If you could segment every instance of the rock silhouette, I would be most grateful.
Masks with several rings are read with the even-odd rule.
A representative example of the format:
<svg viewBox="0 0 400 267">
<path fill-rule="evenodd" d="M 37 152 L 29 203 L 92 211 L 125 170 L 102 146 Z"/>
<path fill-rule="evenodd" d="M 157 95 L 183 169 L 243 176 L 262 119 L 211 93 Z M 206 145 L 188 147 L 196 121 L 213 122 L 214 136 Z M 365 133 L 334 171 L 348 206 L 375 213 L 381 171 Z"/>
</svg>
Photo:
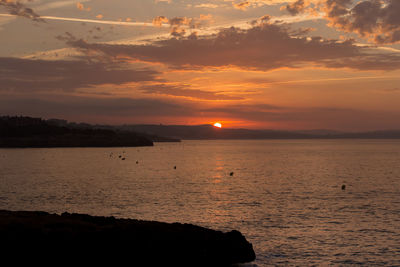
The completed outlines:
<svg viewBox="0 0 400 267">
<path fill-rule="evenodd" d="M 233 264 L 253 261 L 256 257 L 252 246 L 240 232 L 234 230 L 226 233 L 188 224 L 173 223 L 171 224 L 152 221 L 144 221 L 128 219 L 117 219 L 113 217 L 96 217 L 87 215 L 63 213 L 62 215 L 51 214 L 43 212 L 33 212 L 23 211 L 19 212 L 5 211 L 0 211 L 0 236 L 3 244 L 8 244 L 2 252 L 3 260 L 14 253 L 22 255 L 31 262 L 47 263 L 56 260 L 71 263 L 84 263 L 97 264 L 112 263 L 114 267 L 120 264 L 136 266 L 229 266 Z M 24 258 L 12 258 L 14 263 Z"/>
</svg>

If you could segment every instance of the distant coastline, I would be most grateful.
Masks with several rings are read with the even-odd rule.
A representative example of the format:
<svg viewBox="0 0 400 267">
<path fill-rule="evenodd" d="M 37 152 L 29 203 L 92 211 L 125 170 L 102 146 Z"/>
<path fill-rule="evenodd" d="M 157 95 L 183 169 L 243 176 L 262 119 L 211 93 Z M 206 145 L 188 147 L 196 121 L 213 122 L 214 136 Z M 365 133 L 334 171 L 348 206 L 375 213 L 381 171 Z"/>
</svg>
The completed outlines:
<svg viewBox="0 0 400 267">
<path fill-rule="evenodd" d="M 1 116 L 0 119 L 0 147 L 5 148 L 40 148 L 63 147 L 122 147 L 153 146 L 153 142 L 179 142 L 182 140 L 252 140 L 275 139 L 400 139 L 400 130 L 373 131 L 352 133 L 327 130 L 288 131 L 282 130 L 258 130 L 244 129 L 218 128 L 211 125 L 196 125 L 192 126 L 180 125 L 121 125 L 117 126 L 105 125 L 93 125 L 85 123 L 79 123 L 69 122 L 65 120 L 55 119 L 43 120 L 42 118 Z"/>
<path fill-rule="evenodd" d="M 122 126 L 113 126 L 119 129 L 144 133 L 163 136 L 185 140 L 252 140 L 275 139 L 400 139 L 400 130 L 396 130 L 376 131 L 351 133 L 331 130 L 309 130 L 299 131 L 277 130 L 260 130 L 244 129 L 222 128 L 218 128 L 211 125 L 197 125 L 193 126 L 177 125 L 124 125 Z"/>
<path fill-rule="evenodd" d="M 0 147 L 5 148 L 42 148 L 65 147 L 126 147 L 149 146 L 153 146 L 153 142 L 160 141 L 158 142 L 179 141 L 171 138 L 159 137 L 160 136 L 142 134 L 130 131 L 125 131 L 114 129 L 102 129 L 89 126 L 70 123 L 61 124 L 56 120 L 44 120 L 40 118 L 22 117 L 13 117 L 5 116 L 0 118 Z"/>
</svg>

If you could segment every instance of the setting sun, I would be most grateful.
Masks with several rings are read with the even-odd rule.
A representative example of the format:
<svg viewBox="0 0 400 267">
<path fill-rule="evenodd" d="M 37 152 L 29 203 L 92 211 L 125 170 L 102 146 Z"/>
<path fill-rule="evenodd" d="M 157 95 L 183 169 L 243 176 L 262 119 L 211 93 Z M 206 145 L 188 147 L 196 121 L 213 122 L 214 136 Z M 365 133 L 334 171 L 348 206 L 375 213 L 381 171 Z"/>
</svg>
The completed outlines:
<svg viewBox="0 0 400 267">
<path fill-rule="evenodd" d="M 216 124 L 215 122 L 213 126 L 215 127 L 222 128 L 222 124 L 217 122 Z"/>
</svg>

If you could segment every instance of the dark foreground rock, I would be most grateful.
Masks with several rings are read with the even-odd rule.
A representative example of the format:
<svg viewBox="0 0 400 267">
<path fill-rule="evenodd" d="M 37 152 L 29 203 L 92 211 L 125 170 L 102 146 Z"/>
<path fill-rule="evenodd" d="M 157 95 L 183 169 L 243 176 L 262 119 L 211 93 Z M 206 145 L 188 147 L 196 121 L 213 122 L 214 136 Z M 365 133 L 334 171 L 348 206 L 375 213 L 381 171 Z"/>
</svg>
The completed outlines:
<svg viewBox="0 0 400 267">
<path fill-rule="evenodd" d="M 171 224 L 158 222 L 126 219 L 116 219 L 112 217 L 96 217 L 87 215 L 66 213 L 59 215 L 42 212 L 26 212 L 0 211 L 0 239 L 4 247 L 2 251 L 2 260 L 11 260 L 15 263 L 21 261 L 44 264 L 52 263 L 56 266 L 67 263 L 76 265 L 87 264 L 101 264 L 139 266 L 229 266 L 233 264 L 254 261 L 255 255 L 252 246 L 239 231 L 225 233 L 193 225 L 175 223 Z"/>
</svg>

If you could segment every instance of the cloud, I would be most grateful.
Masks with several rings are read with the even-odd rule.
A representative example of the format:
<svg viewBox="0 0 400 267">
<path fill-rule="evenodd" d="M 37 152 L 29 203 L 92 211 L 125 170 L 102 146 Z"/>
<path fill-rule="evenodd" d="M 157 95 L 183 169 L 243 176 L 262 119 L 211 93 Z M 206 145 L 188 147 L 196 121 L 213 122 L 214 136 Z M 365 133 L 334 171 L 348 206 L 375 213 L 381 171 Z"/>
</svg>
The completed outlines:
<svg viewBox="0 0 400 267">
<path fill-rule="evenodd" d="M 175 37 L 182 37 L 186 34 L 186 30 L 185 27 L 188 27 L 194 29 L 200 27 L 200 23 L 195 20 L 191 18 L 183 17 L 174 17 L 169 20 L 169 23 L 171 27 L 171 35 Z"/>
<path fill-rule="evenodd" d="M 206 14 L 200 14 L 200 15 L 199 19 L 204 21 L 205 20 L 211 21 L 213 20 L 213 16 L 210 14 L 204 15 Z"/>
<path fill-rule="evenodd" d="M 358 1 L 355 6 L 351 6 L 352 2 L 348 0 L 335 1 L 327 0 L 325 4 L 325 10 L 327 14 L 327 18 L 331 21 L 332 25 L 337 28 L 344 31 L 358 33 L 361 37 L 370 38 L 371 36 L 376 43 L 385 44 L 396 43 L 400 41 L 400 1 L 396 0 L 376 0 Z"/>
<path fill-rule="evenodd" d="M 228 28 L 222 29 L 216 34 L 201 36 L 192 36 L 177 39 L 173 38 L 162 40 L 157 40 L 150 44 L 138 45 L 95 44 L 79 40 L 70 41 L 69 45 L 84 50 L 102 52 L 105 56 L 116 57 L 123 57 L 146 62 L 162 63 L 176 69 L 198 69 L 214 67 L 219 68 L 227 68 L 234 67 L 249 70 L 261 70 L 266 71 L 285 67 L 296 68 L 306 65 L 334 68 L 349 68 L 361 70 L 391 70 L 400 68 L 400 54 L 393 52 L 380 53 L 367 47 L 356 46 L 351 40 L 340 42 L 336 40 L 326 40 L 320 37 L 307 37 L 299 35 L 299 31 L 292 31 L 285 25 L 268 23 L 265 19 L 262 23 L 254 25 L 251 29 Z"/>
<path fill-rule="evenodd" d="M 227 3 L 227 2 L 231 3 L 234 8 L 240 10 L 244 11 L 251 7 L 252 8 L 259 8 L 265 6 L 272 6 L 286 4 L 291 4 L 298 1 L 299 0 L 250 0 L 238 2 L 238 0 L 223 0 L 223 2 Z M 318 2 L 321 0 L 309 0 L 307 1 L 314 2 Z"/>
<path fill-rule="evenodd" d="M 199 18 L 178 17 L 174 17 L 169 19 L 164 16 L 158 16 L 154 18 L 152 22 L 154 26 L 162 27 L 169 23 L 170 26 L 170 32 L 172 36 L 181 38 L 181 37 L 185 36 L 187 29 L 197 29 L 203 26 L 207 25 L 213 21 L 212 15 L 208 15 L 200 14 Z"/>
<path fill-rule="evenodd" d="M 323 0 L 317 5 L 314 3 L 303 0 L 296 0 L 296 2 L 291 3 L 283 8 L 293 15 L 303 12 L 323 12 L 326 19 L 330 22 L 330 26 L 342 31 L 350 33 L 355 33 L 371 42 L 379 44 L 392 44 L 400 42 L 400 0 L 360 0 L 356 1 L 350 0 Z M 311 7 L 311 4 L 313 7 L 306 10 L 307 7 Z"/>
<path fill-rule="evenodd" d="M 152 22 L 153 24 L 153 25 L 161 27 L 163 24 L 167 24 L 169 23 L 169 19 L 167 17 L 163 16 L 158 16 L 154 18 Z"/>
<path fill-rule="evenodd" d="M 87 19 L 75 18 L 65 17 L 45 16 L 41 16 L 41 19 L 48 20 L 55 20 L 64 21 L 77 22 L 92 23 L 96 24 L 117 25 L 124 26 L 143 27 L 153 27 L 155 26 L 151 23 L 143 22 L 121 21 L 100 20 Z M 0 17 L 14 17 L 15 15 L 4 14 L 0 14 Z M 165 27 L 165 24 L 161 26 Z"/>
<path fill-rule="evenodd" d="M 155 0 L 155 3 L 166 3 L 171 4 L 172 2 L 172 0 Z"/>
<path fill-rule="evenodd" d="M 82 11 L 91 11 L 91 8 L 90 7 L 86 8 L 84 6 L 81 2 L 77 2 L 76 5 L 77 9 L 81 10 Z"/>
<path fill-rule="evenodd" d="M 203 4 L 198 4 L 194 6 L 197 8 L 207 8 L 214 9 L 219 7 L 219 5 L 211 3 L 201 3 Z"/>
<path fill-rule="evenodd" d="M 0 0 L 0 6 L 3 6 L 9 13 L 9 14 L 13 15 L 27 18 L 37 22 L 43 22 L 44 20 L 32 9 L 25 6 L 25 5 L 18 1 L 8 0 Z M 32 2 L 32 0 L 28 0 L 28 2 Z"/>
<path fill-rule="evenodd" d="M 190 86 L 186 85 L 164 84 L 154 84 L 150 85 L 142 86 L 139 88 L 142 92 L 150 94 L 160 94 L 172 96 L 176 96 L 194 98 L 204 100 L 242 100 L 242 97 L 232 96 L 225 94 L 222 92 L 214 92 L 195 89 L 191 89 Z"/>
<path fill-rule="evenodd" d="M 232 3 L 234 8 L 237 9 L 242 10 L 244 10 L 242 11 L 247 10 L 247 8 L 252 4 L 248 1 L 244 1 L 246 2 L 236 3 Z"/>
<path fill-rule="evenodd" d="M 280 9 L 288 11 L 293 16 L 298 14 L 304 11 L 306 6 L 306 4 L 305 0 L 298 0 L 294 2 L 287 5 Z"/>
<path fill-rule="evenodd" d="M 35 7 L 35 10 L 38 11 L 45 11 L 51 9 L 55 9 L 64 7 L 69 6 L 76 6 L 76 0 L 61 0 L 59 1 L 54 1 L 45 3 Z M 80 3 L 83 4 L 84 2 L 88 2 L 92 0 L 80 0 Z M 39 0 L 38 2 L 40 2 Z M 33 0 L 32 1 L 33 3 Z"/>
<path fill-rule="evenodd" d="M 130 69 L 121 65 L 110 63 L 79 61 L 61 61 L 63 60 L 53 61 L 37 60 L 13 58 L 3 58 L 0 58 L 0 91 L 7 91 L 21 92 L 32 91 L 34 92 L 60 90 L 67 91 L 73 91 L 79 88 L 93 87 L 98 85 L 109 84 L 121 85 L 127 83 L 157 80 L 158 72 L 146 69 Z"/>
</svg>

